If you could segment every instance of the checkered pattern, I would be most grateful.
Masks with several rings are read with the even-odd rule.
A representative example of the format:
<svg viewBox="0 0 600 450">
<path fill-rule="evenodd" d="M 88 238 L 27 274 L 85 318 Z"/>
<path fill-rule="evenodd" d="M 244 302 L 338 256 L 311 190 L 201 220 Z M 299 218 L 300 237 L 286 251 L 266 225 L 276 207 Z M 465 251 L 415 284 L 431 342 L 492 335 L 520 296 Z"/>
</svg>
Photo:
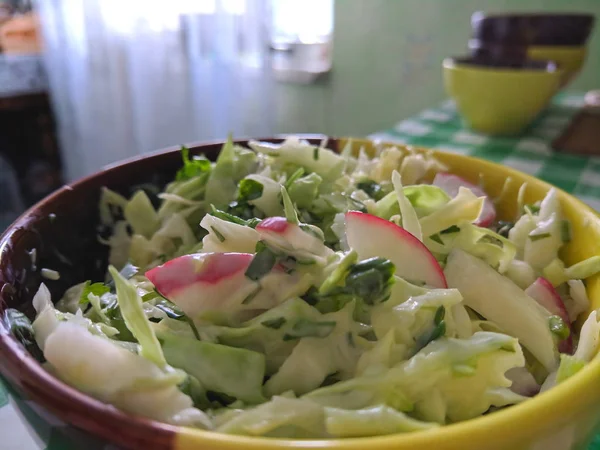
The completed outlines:
<svg viewBox="0 0 600 450">
<path fill-rule="evenodd" d="M 583 95 L 570 94 L 557 97 L 552 104 L 537 120 L 524 135 L 517 138 L 496 138 L 478 134 L 464 129 L 453 103 L 449 101 L 434 109 L 428 109 L 415 117 L 398 123 L 394 128 L 370 135 L 371 138 L 432 148 L 469 155 L 495 161 L 541 178 L 579 197 L 596 209 L 600 210 L 600 158 L 588 158 L 556 153 L 550 147 L 550 142 L 560 134 L 583 103 Z M 0 434 L 3 448 L 27 450 L 73 450 L 83 448 L 94 450 L 118 450 L 113 445 L 102 443 L 68 426 L 46 412 L 38 406 L 21 398 L 18 394 L 6 387 L 0 378 Z M 592 443 L 589 450 L 600 450 L 600 434 Z"/>
<path fill-rule="evenodd" d="M 464 128 L 460 117 L 452 101 L 447 101 L 434 109 L 428 109 L 416 116 L 398 123 L 393 128 L 372 134 L 370 138 L 437 149 L 474 156 L 503 164 L 538 177 L 580 198 L 595 209 L 600 211 L 600 157 L 584 157 L 557 152 L 551 149 L 551 142 L 560 135 L 583 104 L 583 95 L 575 94 L 563 94 L 558 96 L 522 136 L 514 137 L 493 137 L 470 131 Z"/>
</svg>

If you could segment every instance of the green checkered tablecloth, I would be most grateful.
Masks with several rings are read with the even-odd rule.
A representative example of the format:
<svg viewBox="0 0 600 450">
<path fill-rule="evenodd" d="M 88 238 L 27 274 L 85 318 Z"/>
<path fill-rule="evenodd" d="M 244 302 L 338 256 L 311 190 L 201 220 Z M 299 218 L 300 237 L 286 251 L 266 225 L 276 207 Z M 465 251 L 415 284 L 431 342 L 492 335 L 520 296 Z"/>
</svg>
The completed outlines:
<svg viewBox="0 0 600 450">
<path fill-rule="evenodd" d="M 446 102 L 438 107 L 426 110 L 414 117 L 400 122 L 393 128 L 372 134 L 371 138 L 438 149 L 470 155 L 494 161 L 537 176 L 579 197 L 596 209 L 600 210 L 600 158 L 581 157 L 553 152 L 550 145 L 551 141 L 561 133 L 583 104 L 583 94 L 568 93 L 558 96 L 523 136 L 515 138 L 494 138 L 472 132 L 464 128 L 452 102 Z M 24 399 L 8 388 L 0 378 L 0 450 L 69 450 L 73 449 L 100 450 L 117 450 L 114 446 L 100 442 L 66 425 L 35 404 Z M 600 450 L 600 434 L 592 444 L 589 450 Z"/>
<path fill-rule="evenodd" d="M 583 94 L 569 93 L 557 96 L 552 103 L 538 118 L 523 135 L 516 137 L 491 137 L 465 129 L 452 101 L 446 101 L 438 107 L 425 110 L 416 116 L 400 122 L 392 128 L 372 134 L 369 138 L 437 149 L 469 155 L 497 162 L 536 176 L 577 196 L 594 208 L 600 211 L 600 157 L 585 157 L 552 151 L 551 142 L 562 133 L 573 117 L 583 106 Z M 600 156 L 600 142 L 598 148 Z"/>
</svg>

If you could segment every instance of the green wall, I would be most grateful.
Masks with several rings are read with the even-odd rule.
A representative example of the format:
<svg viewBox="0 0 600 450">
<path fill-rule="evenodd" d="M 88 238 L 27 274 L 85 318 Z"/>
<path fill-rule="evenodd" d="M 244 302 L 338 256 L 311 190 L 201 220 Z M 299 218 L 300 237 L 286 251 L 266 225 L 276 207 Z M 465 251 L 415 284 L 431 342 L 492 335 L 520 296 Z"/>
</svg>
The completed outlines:
<svg viewBox="0 0 600 450">
<path fill-rule="evenodd" d="M 476 11 L 582 11 L 594 13 L 600 21 L 600 0 L 351 0 L 336 0 L 334 20 L 333 70 L 328 81 L 321 84 L 305 86 L 278 84 L 276 95 L 287 100 L 278 120 L 278 129 L 282 132 L 324 132 L 337 135 L 365 135 L 388 127 L 399 121 L 441 101 L 445 96 L 442 83 L 441 62 L 445 56 L 466 54 L 470 31 L 470 15 Z M 572 91 L 600 88 L 600 24 L 597 23 L 589 44 L 587 61 L 583 71 L 569 87 Z"/>
</svg>

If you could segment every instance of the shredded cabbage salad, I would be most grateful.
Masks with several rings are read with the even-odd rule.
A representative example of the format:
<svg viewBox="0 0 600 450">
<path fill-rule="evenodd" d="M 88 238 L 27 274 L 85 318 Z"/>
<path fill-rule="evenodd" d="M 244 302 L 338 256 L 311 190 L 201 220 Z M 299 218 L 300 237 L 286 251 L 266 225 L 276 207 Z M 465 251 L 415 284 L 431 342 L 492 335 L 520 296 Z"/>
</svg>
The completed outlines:
<svg viewBox="0 0 600 450">
<path fill-rule="evenodd" d="M 37 343 L 49 371 L 72 386 L 124 411 L 169 423 L 240 435 L 297 438 L 330 438 L 368 436 L 423 430 L 476 417 L 524 401 L 573 375 L 596 355 L 600 333 L 596 311 L 586 320 L 579 336 L 573 334 L 572 323 L 590 306 L 583 279 L 600 272 L 600 256 L 565 267 L 558 250 L 571 239 L 570 223 L 564 218 L 556 191 L 551 189 L 540 203 L 519 206 L 520 214 L 513 222 L 497 221 L 494 200 L 482 188 L 450 173 L 433 155 L 402 147 L 379 146 L 373 159 L 363 150 L 353 157 L 350 145 L 340 154 L 291 137 L 281 144 L 249 142 L 249 149 L 227 141 L 215 163 L 182 149 L 183 164 L 174 181 L 156 195 L 139 189 L 130 199 L 104 188 L 99 208 L 102 224 L 113 231 L 103 242 L 111 248 L 106 280 L 88 280 L 69 289 L 55 306 L 44 283 L 32 301 L 37 313 L 34 323 L 12 309 L 7 316 L 14 332 Z"/>
</svg>

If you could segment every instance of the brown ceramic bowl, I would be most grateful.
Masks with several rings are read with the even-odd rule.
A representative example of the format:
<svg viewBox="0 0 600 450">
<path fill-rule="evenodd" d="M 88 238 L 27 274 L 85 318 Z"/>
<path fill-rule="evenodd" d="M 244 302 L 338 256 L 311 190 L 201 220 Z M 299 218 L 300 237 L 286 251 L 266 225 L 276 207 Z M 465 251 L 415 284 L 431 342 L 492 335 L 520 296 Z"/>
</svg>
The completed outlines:
<svg viewBox="0 0 600 450">
<path fill-rule="evenodd" d="M 562 13 L 524 13 L 486 14 L 482 12 L 477 12 L 472 15 L 471 22 L 473 30 L 473 38 L 483 42 L 492 42 L 509 44 L 524 43 L 534 46 L 584 46 L 594 26 L 594 15 L 590 14 Z"/>
<path fill-rule="evenodd" d="M 583 448 L 600 425 L 600 359 L 596 359 L 566 382 L 522 404 L 461 423 L 451 424 L 438 429 L 397 435 L 331 440 L 292 440 L 225 435 L 183 427 L 177 427 L 129 415 L 77 391 L 46 372 L 34 357 L 10 335 L 4 323 L 0 320 L 0 372 L 17 392 L 69 424 L 124 448 L 170 450 L 313 450 L 317 448 L 335 450 L 467 450 L 546 449 L 557 440 L 560 449 Z M 97 243 L 98 204 L 100 189 L 103 185 L 127 195 L 138 185 L 150 182 L 162 183 L 171 179 L 182 162 L 177 148 L 114 165 L 59 190 L 26 212 L 0 237 L 0 314 L 8 307 L 18 308 L 33 317 L 31 300 L 41 281 L 45 281 L 56 298 L 73 283 L 103 277 L 106 262 L 106 248 Z M 524 201 L 530 203 L 540 200 L 552 186 L 506 167 L 458 154 L 436 153 L 437 157 L 455 173 L 474 182 L 483 173 L 489 194 L 506 200 L 497 206 L 500 217 L 514 217 L 520 185 L 526 182 L 529 186 Z M 573 225 L 574 239 L 565 250 L 565 261 L 568 265 L 600 253 L 600 221 L 594 212 L 581 202 L 563 192 L 558 192 L 567 217 Z M 49 282 L 41 278 L 39 270 L 33 269 L 28 251 L 37 248 L 37 267 L 51 267 L 61 272 L 61 280 Z M 600 277 L 596 277 L 587 285 L 593 309 L 600 307 Z M 190 147 L 193 153 L 204 153 L 213 160 L 222 146 L 221 142 Z M 328 147 L 336 150 L 345 146 L 347 139 L 330 138 Z M 369 141 L 353 140 L 354 149 L 372 147 Z M 324 136 L 303 136 L 314 144 L 319 143 Z M 507 176 L 515 181 L 505 190 Z M 281 138 L 264 139 L 279 143 Z M 88 443 L 76 448 L 92 448 Z"/>
</svg>

